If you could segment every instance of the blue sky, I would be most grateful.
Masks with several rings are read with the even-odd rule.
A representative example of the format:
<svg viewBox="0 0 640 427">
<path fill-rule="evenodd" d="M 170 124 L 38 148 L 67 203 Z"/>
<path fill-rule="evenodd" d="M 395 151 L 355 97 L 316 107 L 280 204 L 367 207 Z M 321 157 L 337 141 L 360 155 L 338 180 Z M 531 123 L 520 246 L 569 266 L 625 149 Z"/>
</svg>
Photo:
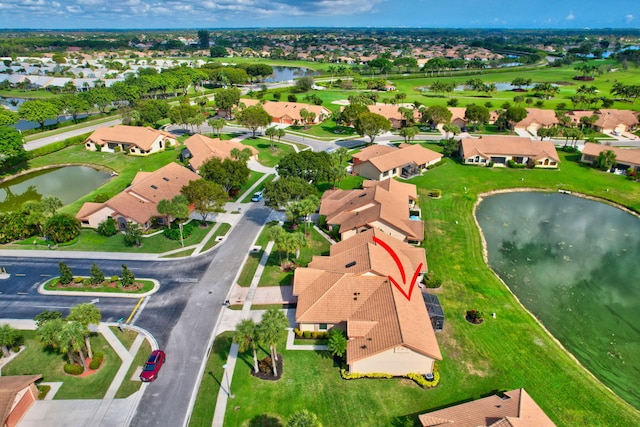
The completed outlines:
<svg viewBox="0 0 640 427">
<path fill-rule="evenodd" d="M 640 0 L 563 0 L 552 2 L 548 0 L 468 0 L 446 1 L 422 0 L 166 0 L 0 0 L 0 28 L 30 28 L 47 29 L 102 28 L 137 29 L 146 28 L 193 28 L 276 27 L 369 27 L 480 28 L 548 28 L 555 29 L 576 28 L 640 28 Z"/>
</svg>

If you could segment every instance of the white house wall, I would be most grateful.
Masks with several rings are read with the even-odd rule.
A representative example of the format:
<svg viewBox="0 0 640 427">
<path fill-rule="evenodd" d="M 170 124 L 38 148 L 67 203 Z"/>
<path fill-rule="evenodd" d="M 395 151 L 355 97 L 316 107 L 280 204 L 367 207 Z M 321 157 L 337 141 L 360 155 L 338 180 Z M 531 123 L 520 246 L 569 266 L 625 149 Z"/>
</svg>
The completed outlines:
<svg viewBox="0 0 640 427">
<path fill-rule="evenodd" d="M 432 373 L 433 369 L 434 359 L 416 352 L 403 346 L 399 346 L 358 361 L 351 363 L 349 369 L 349 373 L 386 373 L 398 376 L 405 375 L 409 373 L 416 373 L 423 374 Z"/>
</svg>

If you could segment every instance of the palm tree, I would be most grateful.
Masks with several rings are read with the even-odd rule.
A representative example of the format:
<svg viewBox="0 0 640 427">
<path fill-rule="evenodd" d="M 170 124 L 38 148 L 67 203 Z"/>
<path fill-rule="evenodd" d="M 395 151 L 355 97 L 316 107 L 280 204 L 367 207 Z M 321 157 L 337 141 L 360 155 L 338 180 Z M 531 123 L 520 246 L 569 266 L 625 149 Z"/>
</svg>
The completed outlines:
<svg viewBox="0 0 640 427">
<path fill-rule="evenodd" d="M 345 355 L 347 347 L 347 338 L 344 332 L 340 329 L 334 328 L 329 332 L 328 347 L 329 352 L 333 355 L 341 358 Z"/>
<path fill-rule="evenodd" d="M 239 351 L 244 352 L 251 346 L 253 353 L 254 367 L 254 372 L 258 373 L 258 364 L 256 344 L 258 336 L 257 333 L 258 331 L 256 323 L 251 319 L 244 319 L 236 325 L 235 333 L 233 339 L 233 341 L 239 344 Z"/>
<path fill-rule="evenodd" d="M 89 358 L 93 358 L 90 342 L 90 332 L 88 328 L 89 324 L 98 324 L 101 319 L 101 312 L 95 305 L 87 303 L 82 303 L 71 308 L 70 313 L 67 317 L 68 320 L 77 322 L 83 326 L 85 330 L 84 337 L 86 347 Z"/>
<path fill-rule="evenodd" d="M 79 360 L 81 365 L 85 372 L 88 368 L 84 352 L 84 337 L 86 328 L 78 322 L 72 321 L 64 323 L 57 334 L 58 345 L 61 352 L 67 353 L 70 362 L 78 361 L 77 356 L 79 356 Z"/>
<path fill-rule="evenodd" d="M 599 153 L 598 157 L 596 159 L 596 165 L 602 170 L 609 170 L 617 165 L 616 159 L 616 154 L 611 150 L 607 150 Z"/>
<path fill-rule="evenodd" d="M 261 321 L 258 326 L 258 334 L 259 342 L 269 346 L 272 363 L 272 367 L 274 376 L 278 376 L 276 362 L 278 361 L 277 348 L 277 343 L 284 339 L 286 333 L 286 329 L 289 325 L 288 319 L 282 311 L 276 308 L 271 308 L 263 314 Z"/>
<path fill-rule="evenodd" d="M 19 336 L 17 330 L 13 328 L 10 325 L 6 324 L 0 327 L 0 346 L 2 349 L 2 354 L 9 355 L 10 348 L 15 345 L 17 341 Z"/>
<path fill-rule="evenodd" d="M 281 253 L 284 250 L 286 233 L 282 226 L 277 225 L 270 228 L 268 232 L 269 240 L 274 241 L 274 246 L 278 252 L 279 258 L 279 263 L 282 264 Z"/>
</svg>

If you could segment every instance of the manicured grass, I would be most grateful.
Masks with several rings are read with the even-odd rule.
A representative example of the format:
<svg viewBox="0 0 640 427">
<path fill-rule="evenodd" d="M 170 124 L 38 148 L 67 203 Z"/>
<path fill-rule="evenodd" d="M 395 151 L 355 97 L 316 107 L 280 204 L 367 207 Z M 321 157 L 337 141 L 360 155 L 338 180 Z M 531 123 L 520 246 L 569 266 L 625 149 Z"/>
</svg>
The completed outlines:
<svg viewBox="0 0 640 427">
<path fill-rule="evenodd" d="M 226 235 L 231 228 L 231 225 L 227 223 L 221 223 L 218 228 L 211 237 L 206 243 L 203 248 L 203 252 L 217 245 L 219 242 L 215 241 L 218 236 L 222 236 Z"/>
<path fill-rule="evenodd" d="M 109 327 L 114 334 L 124 346 L 125 348 L 129 350 L 133 344 L 139 333 L 130 329 L 124 329 L 124 332 L 119 329 L 118 327 L 114 326 Z"/>
<path fill-rule="evenodd" d="M 19 331 L 23 336 L 26 349 L 17 357 L 2 369 L 2 375 L 20 375 L 43 374 L 43 382 L 64 382 L 54 399 L 99 399 L 103 398 L 117 371 L 121 364 L 121 360 L 103 337 L 99 334 L 95 334 L 90 338 L 93 352 L 100 351 L 105 354 L 105 359 L 101 368 L 94 374 L 84 378 L 69 375 L 63 372 L 64 361 L 65 357 L 56 350 L 46 348 L 37 340 L 35 331 Z"/>
<path fill-rule="evenodd" d="M 244 287 L 249 287 L 257 269 L 260 260 L 264 252 L 262 249 L 261 251 L 249 254 L 249 255 L 244 265 L 237 282 L 239 286 Z"/>
<path fill-rule="evenodd" d="M 305 129 L 299 126 L 294 126 L 290 127 L 291 130 L 309 135 L 314 137 L 318 137 L 336 139 L 344 138 L 358 135 L 353 127 L 344 126 L 338 125 L 333 119 L 328 119 L 321 123 L 322 124 L 315 125 Z"/>
<path fill-rule="evenodd" d="M 145 339 L 137 352 L 127 373 L 124 380 L 116 393 L 115 398 L 125 398 L 129 396 L 140 389 L 142 382 L 136 379 L 132 381 L 132 378 L 137 368 L 142 367 L 149 356 L 152 350 L 148 340 Z M 118 336 L 119 331 L 115 332 Z"/>
<path fill-rule="evenodd" d="M 282 271 L 280 267 L 280 257 L 283 261 L 287 254 L 282 251 L 279 255 L 274 245 L 274 248 L 269 256 L 258 286 L 285 286 L 290 285 L 293 277 L 293 271 Z M 300 256 L 296 263 L 298 266 L 306 266 L 311 260 L 313 255 L 328 255 L 330 244 L 323 236 L 314 229 L 310 228 L 310 233 L 307 237 L 308 242 L 308 246 L 300 250 Z M 296 230 L 289 230 L 285 223 L 285 230 L 288 232 L 303 232 L 303 227 L 301 226 Z M 291 258 L 296 255 L 292 253 Z"/>
<path fill-rule="evenodd" d="M 247 181 L 241 188 L 238 192 L 236 196 L 233 200 L 234 202 L 238 200 L 238 198 L 247 192 L 251 186 L 255 184 L 264 174 L 264 173 L 253 171 L 251 171 L 249 177 Z"/>
<path fill-rule="evenodd" d="M 222 367 L 226 362 L 232 341 L 233 333 L 229 331 L 218 335 L 215 339 L 211 349 L 200 385 L 189 423 L 190 427 L 210 426 L 212 422 L 215 408 L 215 404 L 219 390 L 223 383 L 224 370 Z M 232 383 L 233 394 L 235 393 L 234 386 Z M 230 399 L 229 402 L 235 402 Z"/>
<path fill-rule="evenodd" d="M 241 142 L 244 144 L 255 148 L 259 151 L 258 160 L 261 164 L 267 167 L 275 167 L 281 158 L 295 151 L 292 146 L 287 144 L 279 143 L 276 137 L 273 142 L 273 150 L 271 147 L 272 144 L 268 138 L 258 138 L 254 139 L 250 138 L 246 138 Z"/>
<path fill-rule="evenodd" d="M 44 289 L 50 291 L 86 292 L 109 293 L 134 294 L 142 294 L 150 291 L 153 289 L 154 285 L 153 281 L 136 279 L 136 283 L 139 283 L 143 285 L 140 289 L 133 291 L 125 291 L 117 287 L 101 286 L 77 286 L 73 283 L 65 287 L 58 287 L 59 278 L 54 278 L 45 283 Z"/>
<path fill-rule="evenodd" d="M 42 132 L 39 132 L 28 135 L 24 138 L 26 142 L 32 141 L 38 139 L 50 136 L 58 135 L 72 130 L 80 129 L 84 128 L 88 126 L 99 124 L 111 121 L 120 118 L 120 115 L 110 115 L 108 116 L 104 116 L 102 117 L 89 119 L 76 124 L 70 124 L 66 126 L 55 129 Z"/>
<path fill-rule="evenodd" d="M 247 195 L 241 202 L 244 203 L 250 203 L 253 196 L 253 193 L 263 190 L 265 185 L 270 182 L 274 180 L 276 176 L 275 174 L 270 174 L 266 176 L 254 190 L 252 193 L 248 194 Z"/>
<path fill-rule="evenodd" d="M 640 194 L 637 183 L 575 163 L 577 155 L 560 152 L 561 170 L 522 170 L 465 166 L 448 159 L 440 166 L 411 181 L 418 185 L 427 238 L 424 243 L 431 271 L 444 282 L 439 296 L 447 319 L 445 331 L 436 335 L 444 358 L 439 364 L 442 381 L 436 389 L 423 390 L 407 380 L 341 380 L 332 360 L 323 353 L 278 349 L 284 356 L 284 376 L 279 382 L 260 381 L 249 375 L 251 353 L 239 355 L 246 365 L 237 364 L 233 380 L 233 391 L 236 397 L 227 408 L 225 425 L 244 425 L 264 414 L 285 418 L 293 412 L 305 408 L 317 414 L 324 425 L 377 426 L 395 425 L 399 417 L 408 416 L 416 422 L 416 414 L 484 396 L 495 390 L 523 387 L 559 426 L 602 425 L 639 425 L 640 415 L 578 366 L 518 303 L 508 290 L 489 269 L 483 260 L 480 236 L 472 215 L 472 208 L 479 193 L 497 189 L 524 187 L 581 192 L 615 201 L 640 211 Z M 497 311 L 498 317 L 473 326 L 464 320 L 464 313 L 472 307 L 488 313 Z M 442 189 L 442 199 L 427 198 L 427 189 Z"/>
<path fill-rule="evenodd" d="M 112 197 L 122 191 L 131 184 L 136 174 L 140 171 L 152 172 L 177 159 L 182 147 L 170 147 L 165 151 L 144 157 L 126 155 L 122 153 L 92 152 L 87 150 L 81 145 L 75 145 L 48 155 L 33 159 L 28 162 L 28 168 L 36 168 L 44 166 L 55 165 L 77 164 L 97 167 L 117 172 L 118 176 L 112 178 L 97 189 L 74 202 L 62 208 L 61 212 L 76 214 L 84 202 L 93 201 L 96 194 L 102 193 Z"/>
</svg>

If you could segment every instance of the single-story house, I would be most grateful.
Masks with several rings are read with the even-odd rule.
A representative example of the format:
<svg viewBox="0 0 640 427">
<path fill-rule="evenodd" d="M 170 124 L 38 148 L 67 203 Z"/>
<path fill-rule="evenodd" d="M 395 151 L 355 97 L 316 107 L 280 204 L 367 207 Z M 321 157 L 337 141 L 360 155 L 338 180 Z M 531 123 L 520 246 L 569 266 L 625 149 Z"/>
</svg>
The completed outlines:
<svg viewBox="0 0 640 427">
<path fill-rule="evenodd" d="M 599 132 L 606 133 L 616 132 L 620 133 L 634 130 L 640 123 L 638 117 L 637 112 L 629 110 L 605 109 L 600 109 L 595 112 L 599 117 L 594 125 L 594 129 Z"/>
<path fill-rule="evenodd" d="M 400 106 L 396 105 L 380 104 L 373 105 L 368 105 L 367 107 L 371 113 L 378 114 L 386 118 L 390 121 L 392 128 L 398 129 L 406 125 L 406 120 L 402 113 L 399 110 Z M 420 115 L 417 109 L 410 107 L 413 111 L 413 115 L 414 121 L 418 122 L 420 118 Z"/>
<path fill-rule="evenodd" d="M 625 148 L 609 146 L 592 143 L 586 143 L 582 151 L 581 161 L 587 163 L 594 163 L 601 152 L 611 151 L 615 153 L 616 157 L 616 169 L 626 170 L 630 168 L 636 171 L 640 170 L 640 148 Z"/>
<path fill-rule="evenodd" d="M 245 145 L 239 142 L 230 140 L 221 140 L 217 138 L 210 138 L 200 134 L 194 134 L 185 141 L 185 148 L 180 155 L 183 161 L 188 159 L 190 168 L 197 172 L 202 164 L 214 157 L 222 159 L 232 158 L 231 152 L 235 149 L 241 150 L 248 149 L 251 151 L 253 157 L 258 155 L 258 150 L 253 147 Z"/>
<path fill-rule="evenodd" d="M 153 218 L 160 224 L 166 224 L 166 217 L 157 211 L 157 204 L 162 200 L 170 200 L 181 192 L 182 187 L 188 185 L 190 181 L 197 180 L 201 177 L 191 170 L 176 163 L 171 163 L 153 172 L 138 172 L 130 186 L 122 192 L 103 203 L 86 202 L 81 208 L 76 217 L 84 227 L 97 228 L 99 224 L 110 217 L 116 220 L 119 230 L 125 230 L 128 222 L 138 223 L 144 230 L 150 228 L 153 224 Z"/>
<path fill-rule="evenodd" d="M 463 161 L 466 164 L 486 166 L 491 162 L 495 165 L 506 165 L 508 161 L 512 160 L 517 164 L 525 164 L 531 167 L 550 168 L 557 169 L 560 160 L 555 147 L 553 143 L 549 141 L 532 141 L 526 137 L 502 136 L 485 136 L 478 138 L 462 138 L 460 148 L 460 154 Z"/>
<path fill-rule="evenodd" d="M 102 127 L 95 130 L 87 139 L 84 143 L 86 149 L 90 151 L 117 152 L 122 151 L 134 155 L 139 155 L 144 156 L 162 151 L 168 146 L 175 145 L 177 141 L 175 136 L 169 133 L 147 127 L 141 127 L 121 125 L 117 125 L 112 127 Z"/>
<path fill-rule="evenodd" d="M 21 419 L 39 395 L 35 382 L 41 379 L 43 375 L 35 375 L 5 376 L 0 376 L 0 426 L 5 427 L 13 427 L 17 426 Z"/>
<path fill-rule="evenodd" d="M 468 122 L 466 118 L 466 107 L 448 107 L 448 109 L 452 114 L 450 124 L 454 125 L 463 130 L 468 127 Z M 489 115 L 489 123 L 494 123 L 498 117 L 498 113 L 494 110 L 490 110 Z M 439 124 L 438 128 L 442 128 L 443 124 Z"/>
<path fill-rule="evenodd" d="M 403 144 L 396 148 L 391 146 L 373 145 L 363 149 L 358 153 L 353 156 L 353 172 L 357 175 L 374 180 L 384 180 L 394 177 L 409 178 L 420 174 L 427 170 L 427 167 L 436 163 L 442 160 L 442 154 L 436 152 L 417 144 Z"/>
<path fill-rule="evenodd" d="M 504 392 L 502 396 L 494 395 L 431 412 L 419 415 L 419 421 L 423 427 L 517 427 L 555 427 L 554 423 L 544 412 L 524 389 L 519 389 Z"/>
<path fill-rule="evenodd" d="M 303 120 L 300 114 L 301 110 L 305 109 L 309 112 L 315 113 L 315 118 L 308 124 L 318 124 L 330 117 L 332 113 L 327 107 L 297 102 L 279 102 L 269 101 L 261 102 L 257 100 L 249 99 L 242 99 L 239 101 L 247 107 L 261 103 L 264 110 L 271 116 L 272 122 L 281 124 L 298 125 L 303 125 Z"/>
<path fill-rule="evenodd" d="M 346 357 L 350 373 L 372 373 L 381 372 L 399 376 L 411 373 L 432 374 L 435 360 L 442 360 L 441 354 L 421 292 L 417 284 L 427 269 L 424 248 L 413 247 L 375 229 L 372 229 L 331 246 L 330 256 L 315 256 L 307 268 L 296 269 L 293 282 L 293 295 L 297 296 L 296 321 L 302 331 L 325 331 L 335 327 L 345 330 L 348 339 Z"/>
<path fill-rule="evenodd" d="M 376 181 L 368 180 L 363 182 L 363 189 L 349 190 L 334 189 L 326 191 L 322 197 L 319 213 L 326 216 L 326 221 L 329 226 L 338 228 L 342 241 L 373 228 L 402 241 L 409 242 L 420 242 L 424 240 L 424 225 L 419 216 L 419 207 L 415 206 L 418 199 L 416 186 L 391 179 L 382 181 Z"/>
<path fill-rule="evenodd" d="M 533 135 L 537 136 L 537 130 L 540 128 L 548 128 L 558 124 L 559 123 L 554 110 L 547 110 L 535 108 L 527 108 L 527 117 L 514 125 L 515 131 L 522 130 L 530 133 Z"/>
</svg>

